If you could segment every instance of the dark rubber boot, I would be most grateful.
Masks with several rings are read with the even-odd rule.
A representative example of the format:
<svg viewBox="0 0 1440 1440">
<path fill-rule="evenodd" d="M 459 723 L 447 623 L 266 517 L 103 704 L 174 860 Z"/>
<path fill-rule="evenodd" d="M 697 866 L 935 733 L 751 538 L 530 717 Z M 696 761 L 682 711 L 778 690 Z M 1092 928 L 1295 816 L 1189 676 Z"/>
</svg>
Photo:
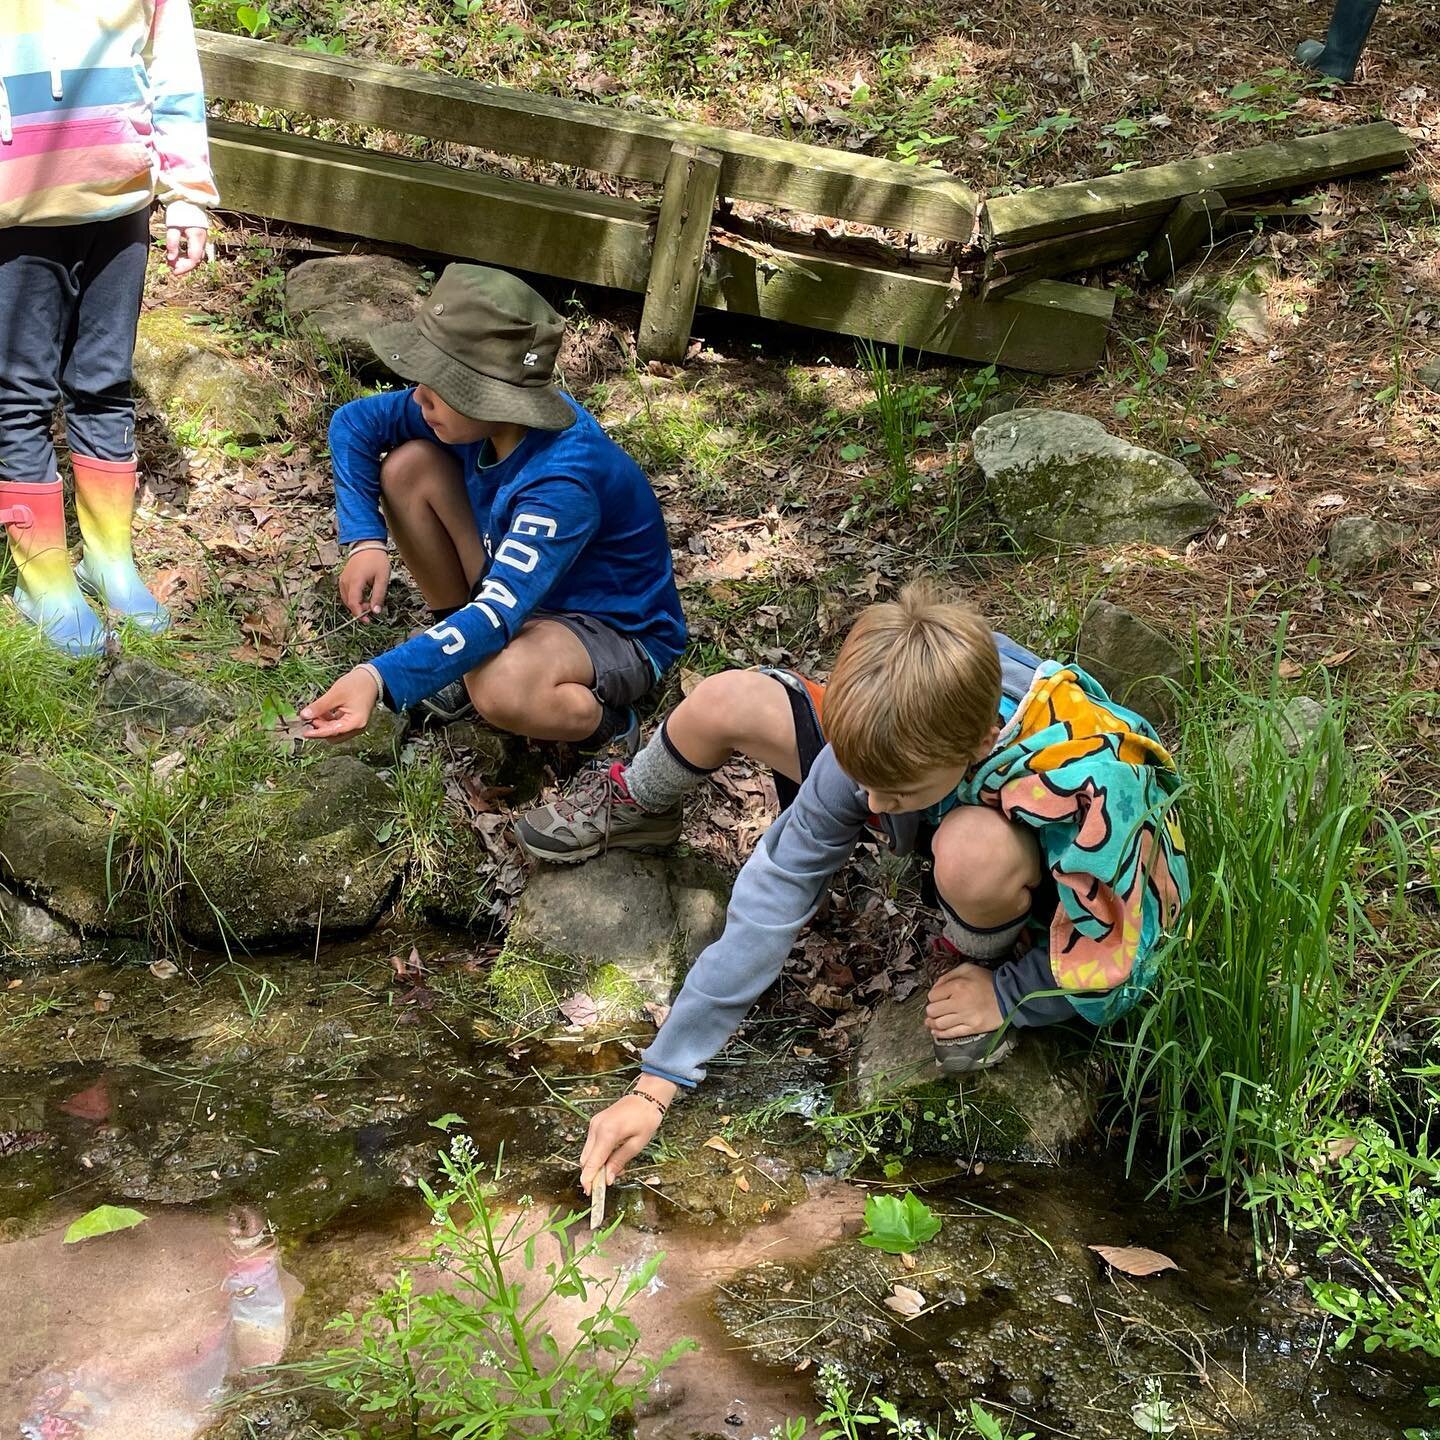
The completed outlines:
<svg viewBox="0 0 1440 1440">
<path fill-rule="evenodd" d="M 1296 62 L 1344 82 L 1351 82 L 1382 0 L 1336 0 L 1325 42 L 1310 40 L 1301 43 L 1295 54 Z"/>
</svg>

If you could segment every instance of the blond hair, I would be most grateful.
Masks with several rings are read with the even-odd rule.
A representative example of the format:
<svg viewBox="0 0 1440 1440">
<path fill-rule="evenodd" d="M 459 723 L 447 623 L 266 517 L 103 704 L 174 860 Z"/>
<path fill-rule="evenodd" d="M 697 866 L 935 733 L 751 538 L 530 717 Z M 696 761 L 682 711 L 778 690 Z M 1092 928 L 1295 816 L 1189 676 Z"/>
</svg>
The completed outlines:
<svg viewBox="0 0 1440 1440">
<path fill-rule="evenodd" d="M 926 584 L 911 584 L 902 591 L 898 601 L 873 605 L 864 610 L 846 637 L 825 690 L 823 705 L 824 732 L 846 774 L 869 787 L 904 789 L 926 772 L 944 766 L 968 764 L 997 720 L 1000 691 L 1000 660 L 993 634 L 981 616 L 970 606 L 947 600 Z"/>
</svg>

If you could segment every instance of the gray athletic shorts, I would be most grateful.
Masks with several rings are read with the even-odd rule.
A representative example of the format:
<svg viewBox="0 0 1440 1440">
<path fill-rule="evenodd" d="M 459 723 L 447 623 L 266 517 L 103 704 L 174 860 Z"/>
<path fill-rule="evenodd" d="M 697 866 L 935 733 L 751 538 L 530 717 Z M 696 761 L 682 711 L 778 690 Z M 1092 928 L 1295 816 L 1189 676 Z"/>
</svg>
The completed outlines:
<svg viewBox="0 0 1440 1440">
<path fill-rule="evenodd" d="M 564 626 L 579 639 L 591 661 L 595 677 L 592 688 L 601 703 L 621 707 L 635 703 L 652 690 L 660 677 L 646 650 L 639 641 L 614 629 L 596 617 L 579 613 L 536 610 L 531 618 L 551 620 Z"/>
</svg>

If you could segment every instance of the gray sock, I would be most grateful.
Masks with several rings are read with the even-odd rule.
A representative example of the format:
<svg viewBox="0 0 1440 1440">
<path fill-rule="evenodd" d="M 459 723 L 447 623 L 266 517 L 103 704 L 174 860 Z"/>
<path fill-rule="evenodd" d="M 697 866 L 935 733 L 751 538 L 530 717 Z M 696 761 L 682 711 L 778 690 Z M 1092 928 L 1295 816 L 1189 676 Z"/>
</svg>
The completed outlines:
<svg viewBox="0 0 1440 1440">
<path fill-rule="evenodd" d="M 663 725 L 623 771 L 623 778 L 630 797 L 643 809 L 652 813 L 664 812 L 680 802 L 713 772 L 693 765 L 675 748 Z"/>
<path fill-rule="evenodd" d="M 982 962 L 992 961 L 1007 956 L 1013 948 L 1028 918 L 1028 912 L 998 927 L 982 929 L 969 925 L 941 900 L 945 916 L 944 935 L 963 955 L 972 960 Z"/>
</svg>

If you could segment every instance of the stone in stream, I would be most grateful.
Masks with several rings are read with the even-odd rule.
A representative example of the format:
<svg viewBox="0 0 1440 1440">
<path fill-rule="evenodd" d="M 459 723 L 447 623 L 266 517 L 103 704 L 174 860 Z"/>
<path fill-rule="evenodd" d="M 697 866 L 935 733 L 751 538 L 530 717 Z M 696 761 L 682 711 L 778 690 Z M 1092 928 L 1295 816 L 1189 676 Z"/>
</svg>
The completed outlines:
<svg viewBox="0 0 1440 1440">
<path fill-rule="evenodd" d="M 1114 545 L 1139 542 L 1178 550 L 1217 518 L 1220 510 L 1185 467 L 1176 460 L 1136 446 L 1109 433 L 1096 419 L 1070 412 L 1022 407 L 983 422 L 973 433 L 974 458 L 983 472 L 997 512 L 1024 547 Z"/>
<path fill-rule="evenodd" d="M 0 959 L 21 964 L 41 964 L 54 961 L 72 959 L 80 953 L 80 941 L 70 930 L 42 907 L 26 900 L 0 884 Z"/>
<path fill-rule="evenodd" d="M 1027 1431 L 1096 1440 L 1141 1434 L 1135 1412 L 1156 1377 L 1164 1376 L 1163 1393 L 1187 1433 L 1250 1440 L 1383 1440 L 1398 1433 L 1396 1414 L 1353 1394 L 1347 1369 L 1329 1358 L 1326 1332 L 1308 1304 L 1300 1314 L 1258 1303 L 1243 1236 L 1221 1233 L 1217 1217 L 1186 1224 L 1144 1209 L 1139 1190 L 1118 1191 L 1115 1176 L 1095 1169 L 1039 1173 L 1018 1167 L 988 1167 L 984 1179 L 923 1193 L 943 1222 L 939 1235 L 913 1252 L 914 1267 L 851 1239 L 830 1244 L 808 1260 L 753 1263 L 714 1288 L 712 1304 L 732 1339 L 759 1360 L 810 1376 L 822 1398 L 838 1367 L 852 1395 L 883 1396 L 909 1415 L 966 1414 L 970 1399 L 1017 1410 Z M 1181 1267 L 1143 1280 L 1116 1279 L 1088 1246 L 1098 1244 L 1154 1246 Z M 919 1294 L 922 1314 L 904 1315 L 885 1305 L 900 1286 Z M 1177 1344 L 1191 1360 L 1175 1364 Z M 1424 1402 L 1412 1406 L 1418 1423 Z"/>
<path fill-rule="evenodd" d="M 1086 1038 L 1052 1029 L 1021 1031 L 1015 1051 L 1000 1064 L 961 1079 L 942 1076 L 934 1062 L 931 1039 L 923 1024 L 926 994 L 923 988 L 902 1001 L 884 1000 L 864 1030 L 854 1061 L 850 1108 L 863 1109 L 885 1102 L 902 1103 L 911 1125 L 909 1144 L 914 1153 L 989 1160 L 1012 1159 L 1055 1165 L 1093 1136 L 1102 1083 Z"/>
<path fill-rule="evenodd" d="M 192 837 L 186 853 L 187 876 L 180 895 L 179 922 L 184 933 L 198 944 L 278 945 L 301 937 L 362 931 L 383 913 L 404 867 L 405 857 L 379 838 L 396 802 L 393 790 L 368 767 L 354 756 L 329 757 L 303 772 L 295 785 L 257 792 L 231 802 Z"/>
<path fill-rule="evenodd" d="M 1406 541 L 1406 531 L 1398 524 L 1366 515 L 1354 515 L 1340 518 L 1331 526 L 1327 546 L 1331 566 L 1337 575 L 1347 578 L 1377 569 L 1389 562 Z"/>
<path fill-rule="evenodd" d="M 572 1007 L 571 1019 L 584 1024 L 619 1022 L 643 1018 L 645 1003 L 669 1004 L 694 958 L 722 931 L 731 880 L 719 869 L 693 857 L 644 856 L 615 850 L 581 867 L 534 865 L 518 906 L 504 950 L 496 960 L 489 981 L 490 1000 L 498 1015 L 509 1024 L 530 1025 L 558 1019 L 557 1011 L 577 993 L 595 1002 Z"/>
<path fill-rule="evenodd" d="M 192 323 L 188 311 L 175 307 L 159 307 L 140 316 L 133 366 L 135 384 L 159 411 L 225 434 L 241 443 L 256 443 L 278 435 L 287 423 L 288 407 L 282 386 L 254 373 L 231 352 L 209 326 Z"/>
<path fill-rule="evenodd" d="M 359 254 L 311 259 L 290 270 L 285 281 L 285 313 L 299 331 L 310 332 L 341 355 L 351 365 L 364 371 L 382 367 L 369 342 L 369 336 L 380 324 L 412 318 L 420 303 L 423 278 L 417 267 L 397 258 L 380 255 Z"/>
<path fill-rule="evenodd" d="M 1170 638 L 1122 607 L 1098 598 L 1088 607 L 1082 619 L 1076 646 L 1076 661 L 1102 684 L 1115 700 L 1134 709 L 1154 722 L 1167 722 L 1175 717 L 1177 690 L 1186 690 L 1193 666 Z"/>
<path fill-rule="evenodd" d="M 46 909 L 82 931 L 122 934 L 135 934 L 142 918 L 138 903 L 123 895 L 112 902 L 109 879 L 111 825 L 109 816 L 76 787 L 36 761 L 20 761 L 0 774 L 0 873 L 40 900 Z"/>
<path fill-rule="evenodd" d="M 105 678 L 101 688 L 100 710 L 117 720 L 160 731 L 186 730 L 210 721 L 234 718 L 234 708 L 227 699 L 202 684 L 141 657 L 128 657 L 120 660 Z"/>
</svg>

